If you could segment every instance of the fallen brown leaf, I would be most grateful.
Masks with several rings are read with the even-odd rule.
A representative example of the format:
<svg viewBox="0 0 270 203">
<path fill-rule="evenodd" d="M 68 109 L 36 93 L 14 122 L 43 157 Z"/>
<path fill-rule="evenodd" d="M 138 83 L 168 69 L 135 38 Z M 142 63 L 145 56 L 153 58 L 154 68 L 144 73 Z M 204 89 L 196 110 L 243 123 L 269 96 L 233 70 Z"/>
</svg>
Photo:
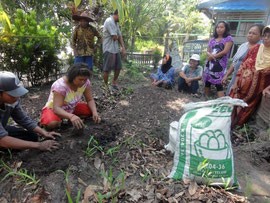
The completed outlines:
<svg viewBox="0 0 270 203">
<path fill-rule="evenodd" d="M 130 200 L 136 202 L 138 202 L 141 197 L 142 197 L 142 193 L 139 191 L 135 189 L 130 190 L 132 191 L 127 191 L 126 194 L 129 195 L 130 195 Z"/>
<path fill-rule="evenodd" d="M 92 185 L 90 185 L 85 189 L 84 194 L 84 196 L 83 203 L 88 203 L 89 201 L 89 199 L 90 197 L 95 195 L 95 193 L 92 187 Z"/>
<path fill-rule="evenodd" d="M 100 156 L 96 156 L 94 161 L 94 165 L 96 169 L 99 169 L 101 165 L 102 162 L 100 158 L 98 157 Z"/>
<path fill-rule="evenodd" d="M 189 193 L 191 196 L 195 194 L 197 190 L 198 186 L 196 182 L 194 181 L 193 180 L 190 184 L 188 189 Z"/>
</svg>

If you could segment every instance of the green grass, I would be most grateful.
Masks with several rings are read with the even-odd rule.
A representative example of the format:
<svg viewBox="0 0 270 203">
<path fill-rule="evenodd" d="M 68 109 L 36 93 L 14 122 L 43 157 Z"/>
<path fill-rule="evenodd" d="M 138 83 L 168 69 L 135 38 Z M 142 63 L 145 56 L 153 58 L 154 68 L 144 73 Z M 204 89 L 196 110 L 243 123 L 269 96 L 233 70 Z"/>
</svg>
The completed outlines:
<svg viewBox="0 0 270 203">
<path fill-rule="evenodd" d="M 11 177 L 15 177 L 18 182 L 21 182 L 27 184 L 25 185 L 29 185 L 33 184 L 36 185 L 38 184 L 40 180 L 36 177 L 35 173 L 32 173 L 30 172 L 26 169 L 21 169 L 17 170 L 10 167 L 2 160 L 0 161 L 0 165 L 7 173 L 3 178 L 1 181 L 4 181 L 6 178 Z"/>
</svg>

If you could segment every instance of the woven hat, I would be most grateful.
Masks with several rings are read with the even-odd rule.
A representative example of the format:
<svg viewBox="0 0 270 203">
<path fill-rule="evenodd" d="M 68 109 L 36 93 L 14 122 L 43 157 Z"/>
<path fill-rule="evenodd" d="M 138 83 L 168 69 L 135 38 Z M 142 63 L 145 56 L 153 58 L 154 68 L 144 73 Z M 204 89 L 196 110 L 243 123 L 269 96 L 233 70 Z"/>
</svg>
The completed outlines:
<svg viewBox="0 0 270 203">
<path fill-rule="evenodd" d="M 73 14 L 72 19 L 78 21 L 82 19 L 84 19 L 89 22 L 94 22 L 94 17 L 90 15 L 90 14 L 85 11 L 83 12 L 79 15 L 74 15 Z"/>
</svg>

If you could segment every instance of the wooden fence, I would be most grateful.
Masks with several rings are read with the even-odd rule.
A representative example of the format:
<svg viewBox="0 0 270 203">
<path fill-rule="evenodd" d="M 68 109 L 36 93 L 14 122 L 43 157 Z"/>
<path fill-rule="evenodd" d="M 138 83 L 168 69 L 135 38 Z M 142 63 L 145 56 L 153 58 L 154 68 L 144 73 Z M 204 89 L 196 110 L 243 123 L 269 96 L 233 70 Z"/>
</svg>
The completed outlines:
<svg viewBox="0 0 270 203">
<path fill-rule="evenodd" d="M 127 53 L 127 60 L 130 61 L 130 60 L 138 64 L 147 65 L 154 65 L 154 56 L 153 54 L 149 54 L 135 53 Z"/>
</svg>

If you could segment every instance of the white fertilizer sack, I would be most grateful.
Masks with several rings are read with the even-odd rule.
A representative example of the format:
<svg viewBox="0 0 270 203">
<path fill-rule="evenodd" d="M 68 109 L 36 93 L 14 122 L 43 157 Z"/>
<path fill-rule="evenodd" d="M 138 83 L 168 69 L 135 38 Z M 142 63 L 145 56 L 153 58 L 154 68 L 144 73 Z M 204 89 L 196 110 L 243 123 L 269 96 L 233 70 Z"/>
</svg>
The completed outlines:
<svg viewBox="0 0 270 203">
<path fill-rule="evenodd" d="M 172 139 L 170 134 L 170 141 L 167 148 L 173 152 L 175 148 L 174 161 L 174 165 L 169 177 L 176 179 L 186 179 L 184 178 L 194 179 L 198 182 L 207 183 L 211 185 L 231 186 L 237 184 L 234 172 L 233 152 L 232 151 L 230 135 L 231 127 L 231 115 L 234 106 L 240 106 L 244 107 L 248 105 L 241 100 L 228 97 L 223 97 L 218 99 L 205 102 L 189 103 L 184 106 L 185 113 L 179 121 L 177 136 Z"/>
<path fill-rule="evenodd" d="M 174 121 L 170 124 L 169 137 L 169 142 L 166 146 L 165 144 L 165 149 L 172 152 L 173 154 L 175 151 L 176 143 L 178 132 L 178 125 L 179 125 L 178 121 Z"/>
</svg>

